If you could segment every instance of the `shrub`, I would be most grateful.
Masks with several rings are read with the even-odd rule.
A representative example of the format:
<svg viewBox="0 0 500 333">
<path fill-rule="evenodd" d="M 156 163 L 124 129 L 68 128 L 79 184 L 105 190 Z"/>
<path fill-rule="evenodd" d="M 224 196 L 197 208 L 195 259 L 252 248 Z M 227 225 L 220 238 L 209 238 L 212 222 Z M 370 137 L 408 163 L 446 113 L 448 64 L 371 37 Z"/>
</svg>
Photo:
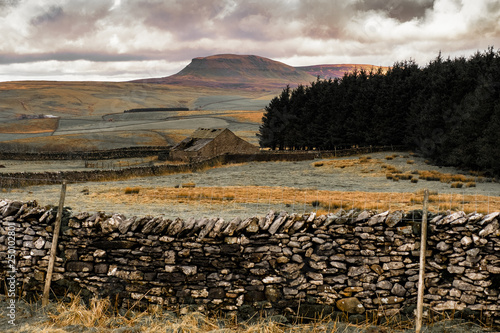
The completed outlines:
<svg viewBox="0 0 500 333">
<path fill-rule="evenodd" d="M 394 158 L 395 157 L 389 155 L 384 158 L 387 160 L 393 160 Z"/>
<path fill-rule="evenodd" d="M 461 182 L 454 182 L 451 184 L 451 188 L 461 188 L 463 187 L 463 183 Z"/>
<path fill-rule="evenodd" d="M 467 182 L 466 185 L 467 188 L 476 187 L 476 182 Z"/>
<path fill-rule="evenodd" d="M 372 157 L 370 156 L 366 156 L 368 157 L 359 157 L 359 162 L 362 163 L 368 163 L 371 158 L 372 160 Z"/>
<path fill-rule="evenodd" d="M 125 187 L 124 193 L 127 194 L 138 194 L 140 192 L 140 188 L 138 187 L 130 188 L 132 187 L 127 187 L 126 189 Z"/>
<path fill-rule="evenodd" d="M 406 163 L 409 164 L 413 164 L 416 162 L 413 160 L 407 160 Z"/>
<path fill-rule="evenodd" d="M 314 207 L 318 207 L 320 206 L 320 202 L 319 200 L 315 200 L 311 202 L 311 205 Z"/>
<path fill-rule="evenodd" d="M 313 163 L 313 166 L 316 167 L 320 167 L 324 165 L 324 163 L 322 162 L 317 162 Z"/>
<path fill-rule="evenodd" d="M 386 175 L 386 179 L 393 179 L 394 175 L 391 173 L 387 173 Z"/>
<path fill-rule="evenodd" d="M 411 179 L 411 183 L 418 183 L 418 180 L 420 180 L 416 177 L 412 177 Z"/>
<path fill-rule="evenodd" d="M 408 180 L 412 179 L 412 176 L 409 174 L 404 173 L 406 174 L 404 174 L 402 173 L 397 175 L 399 179 L 404 180 Z"/>
</svg>

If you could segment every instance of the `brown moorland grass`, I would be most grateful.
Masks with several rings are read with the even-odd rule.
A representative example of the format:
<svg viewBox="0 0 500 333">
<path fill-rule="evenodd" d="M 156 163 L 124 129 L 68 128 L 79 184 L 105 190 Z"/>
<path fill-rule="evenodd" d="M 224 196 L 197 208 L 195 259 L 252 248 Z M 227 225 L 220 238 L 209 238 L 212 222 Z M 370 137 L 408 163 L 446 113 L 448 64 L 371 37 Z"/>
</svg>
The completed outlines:
<svg viewBox="0 0 500 333">
<path fill-rule="evenodd" d="M 280 206 L 287 210 L 302 211 L 303 205 L 313 205 L 318 214 L 324 214 L 335 211 L 341 208 L 345 210 L 354 208 L 373 211 L 398 210 L 408 211 L 422 208 L 424 194 L 420 191 L 413 193 L 361 192 L 347 192 L 281 187 L 247 186 L 228 186 L 220 187 L 173 188 L 169 187 L 155 188 L 141 187 L 139 195 L 134 196 L 124 195 L 124 188 L 112 188 L 107 191 L 90 194 L 94 200 L 107 200 L 118 203 L 137 204 L 145 205 L 150 204 L 188 203 L 194 205 L 216 206 L 230 203 L 234 205 L 250 204 Z M 435 212 L 463 210 L 467 213 L 475 212 L 488 213 L 500 209 L 500 197 L 490 197 L 481 195 L 447 194 L 440 194 L 432 192 L 429 199 L 430 205 L 429 210 Z"/>
<path fill-rule="evenodd" d="M 118 141 L 122 140 L 129 141 L 131 147 L 135 144 L 141 144 L 147 146 L 161 146 L 167 144 L 163 136 L 153 131 L 136 131 L 132 132 L 120 131 L 111 132 L 82 134 L 72 134 L 48 136 L 11 140 L 6 144 L 14 146 L 34 148 L 47 151 L 70 151 L 101 149 L 108 149 L 107 145 L 112 145 L 114 141 Z M 114 145 L 108 148 L 115 148 Z M 104 144 L 104 148 L 99 146 Z"/>
<path fill-rule="evenodd" d="M 437 181 L 444 183 L 449 183 L 453 184 L 452 188 L 460 188 L 459 183 L 466 184 L 467 187 L 474 187 L 476 182 L 483 182 L 487 179 L 477 173 L 473 173 L 469 176 L 462 174 L 443 173 L 435 170 L 416 170 L 409 172 L 404 172 L 393 165 L 385 163 L 381 160 L 372 158 L 368 156 L 357 159 L 337 159 L 321 162 L 314 162 L 312 165 L 316 167 L 338 168 L 342 169 L 346 168 L 361 167 L 361 174 L 371 176 L 384 176 L 395 181 L 404 180 L 409 180 L 413 182 L 418 182 L 418 180 Z M 386 160 L 391 160 L 399 155 L 396 154 L 386 156 Z M 408 160 L 406 164 L 415 164 L 414 160 Z"/>
<path fill-rule="evenodd" d="M 48 133 L 53 132 L 58 128 L 59 118 L 45 118 L 43 119 L 26 119 L 18 120 L 14 122 L 8 122 L 0 124 L 0 133 L 7 134 L 27 134 Z"/>
</svg>

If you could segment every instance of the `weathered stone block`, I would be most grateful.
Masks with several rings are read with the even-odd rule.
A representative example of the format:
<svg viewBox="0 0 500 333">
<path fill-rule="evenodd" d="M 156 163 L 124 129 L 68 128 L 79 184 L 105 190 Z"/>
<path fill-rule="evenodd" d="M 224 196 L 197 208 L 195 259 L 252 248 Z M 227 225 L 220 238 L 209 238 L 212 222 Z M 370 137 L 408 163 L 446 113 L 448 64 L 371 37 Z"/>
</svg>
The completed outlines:
<svg viewBox="0 0 500 333">
<path fill-rule="evenodd" d="M 94 264 L 90 262 L 76 261 L 71 261 L 66 264 L 66 270 L 70 272 L 89 272 L 93 270 L 94 266 Z"/>
<path fill-rule="evenodd" d="M 346 298 L 338 300 L 336 303 L 337 308 L 341 311 L 344 312 L 352 314 L 360 314 L 365 312 L 365 309 L 362 303 L 355 297 L 349 297 L 351 298 Z"/>
</svg>

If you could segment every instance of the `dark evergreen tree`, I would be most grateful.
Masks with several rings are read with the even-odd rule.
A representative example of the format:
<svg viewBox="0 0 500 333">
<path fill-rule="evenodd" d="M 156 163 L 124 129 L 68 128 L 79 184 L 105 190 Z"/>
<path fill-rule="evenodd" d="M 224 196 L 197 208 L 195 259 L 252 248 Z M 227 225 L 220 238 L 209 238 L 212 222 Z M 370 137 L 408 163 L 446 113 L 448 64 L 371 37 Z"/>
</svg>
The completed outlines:
<svg viewBox="0 0 500 333">
<path fill-rule="evenodd" d="M 500 53 L 490 48 L 484 52 L 479 52 L 469 58 L 443 59 L 441 54 L 422 69 L 412 60 L 395 63 L 385 74 L 380 70 L 367 72 L 363 70 L 346 73 L 341 79 L 317 80 L 308 86 L 299 86 L 293 90 L 287 87 L 266 106 L 262 124 L 258 135 L 260 146 L 275 149 L 332 149 L 338 146 L 367 145 L 395 145 L 406 144 L 409 148 L 417 150 L 438 164 L 455 166 L 477 170 L 484 170 L 500 176 L 500 130 Z"/>
</svg>

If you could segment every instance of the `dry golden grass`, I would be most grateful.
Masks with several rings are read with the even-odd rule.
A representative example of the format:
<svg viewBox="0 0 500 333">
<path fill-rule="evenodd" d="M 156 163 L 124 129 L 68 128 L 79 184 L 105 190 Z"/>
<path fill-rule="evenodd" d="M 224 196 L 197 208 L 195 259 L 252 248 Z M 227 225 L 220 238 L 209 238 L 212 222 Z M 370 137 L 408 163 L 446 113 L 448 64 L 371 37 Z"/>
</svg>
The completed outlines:
<svg viewBox="0 0 500 333">
<path fill-rule="evenodd" d="M 264 112 L 262 111 L 237 111 L 230 113 L 226 113 L 223 115 L 217 116 L 220 117 L 224 117 L 222 118 L 228 117 L 232 118 L 237 121 L 240 122 L 246 122 L 261 123 Z"/>
<path fill-rule="evenodd" d="M 160 132 L 166 137 L 174 143 L 178 143 L 188 137 L 193 133 L 193 129 L 186 129 L 174 130 L 171 129 L 167 130 L 158 130 L 155 132 Z"/>
<path fill-rule="evenodd" d="M 356 167 L 373 167 L 382 163 L 378 160 L 368 156 L 364 157 L 361 157 L 357 159 L 336 159 L 317 162 L 311 164 L 316 167 L 323 166 L 327 168 L 340 168 L 340 169 Z"/>
<path fill-rule="evenodd" d="M 158 188 L 141 188 L 140 195 L 136 196 L 124 195 L 124 188 L 112 188 L 105 192 L 91 194 L 92 199 L 103 201 L 108 200 L 115 203 L 138 204 L 144 205 L 151 204 L 159 204 L 166 205 L 179 202 L 197 205 L 217 207 L 228 203 L 235 204 L 250 204 L 284 206 L 301 212 L 303 205 L 315 205 L 314 209 L 321 213 L 333 212 L 340 208 L 345 210 L 355 208 L 366 210 L 382 211 L 389 210 L 401 210 L 408 211 L 416 209 L 422 209 L 423 199 L 423 192 L 408 193 L 366 192 L 347 192 L 306 189 L 252 186 L 227 186 L 218 187 L 172 188 L 168 187 Z M 440 194 L 432 192 L 429 199 L 430 205 L 429 210 L 434 212 L 450 210 L 462 210 L 468 213 L 475 212 L 487 213 L 500 210 L 500 197 L 492 197 L 477 195 L 449 194 Z"/>
<path fill-rule="evenodd" d="M 130 188 L 132 187 L 126 187 L 124 191 L 125 194 L 139 194 L 140 190 L 140 187 L 136 187 Z"/>
<path fill-rule="evenodd" d="M 19 120 L 15 122 L 1 123 L 0 126 L 0 133 L 7 134 L 25 134 L 48 133 L 53 132 L 57 129 L 58 125 L 59 119 L 53 118 L 45 118 L 43 119 L 27 119 Z"/>
<path fill-rule="evenodd" d="M 443 183 L 461 182 L 462 183 L 475 182 L 475 177 L 469 177 L 465 175 L 461 174 L 442 173 L 438 171 L 418 171 L 418 174 L 421 180 L 422 179 L 430 181 L 439 181 Z"/>
<path fill-rule="evenodd" d="M 281 323 L 284 317 L 278 316 L 273 319 L 262 315 L 253 318 L 249 321 L 238 321 L 237 316 L 219 314 L 209 315 L 198 312 L 185 312 L 181 311 L 171 312 L 164 311 L 161 307 L 152 305 L 146 311 L 134 311 L 134 306 L 126 311 L 119 311 L 113 307 L 108 299 L 92 299 L 87 307 L 77 295 L 69 303 L 59 302 L 49 309 L 41 321 L 31 325 L 23 325 L 22 332 L 52 333 L 67 332 L 66 328 L 71 327 L 71 332 L 81 329 L 92 329 L 97 332 L 109 332 L 117 330 L 121 332 L 143 332 L 147 333 L 168 332 L 178 332 L 201 333 L 211 332 L 262 333 L 295 333 L 306 332 L 313 333 L 354 331 L 359 332 L 391 332 L 395 330 L 413 330 L 415 322 L 401 317 L 399 313 L 387 312 L 383 308 L 373 311 L 365 311 L 365 320 L 355 325 L 344 321 L 348 318 L 345 314 L 340 317 L 333 317 L 329 315 L 320 315 L 316 318 L 288 317 L 289 323 Z M 446 323 L 454 318 L 454 314 L 440 313 L 434 311 L 424 319 L 423 324 L 429 326 L 438 324 L 445 329 Z M 456 323 L 449 322 L 450 332 L 458 328 Z M 377 325 L 380 318 L 384 319 L 384 323 Z M 464 327 L 470 327 L 470 323 L 464 323 Z M 488 331 L 492 327 L 484 326 Z"/>
</svg>

